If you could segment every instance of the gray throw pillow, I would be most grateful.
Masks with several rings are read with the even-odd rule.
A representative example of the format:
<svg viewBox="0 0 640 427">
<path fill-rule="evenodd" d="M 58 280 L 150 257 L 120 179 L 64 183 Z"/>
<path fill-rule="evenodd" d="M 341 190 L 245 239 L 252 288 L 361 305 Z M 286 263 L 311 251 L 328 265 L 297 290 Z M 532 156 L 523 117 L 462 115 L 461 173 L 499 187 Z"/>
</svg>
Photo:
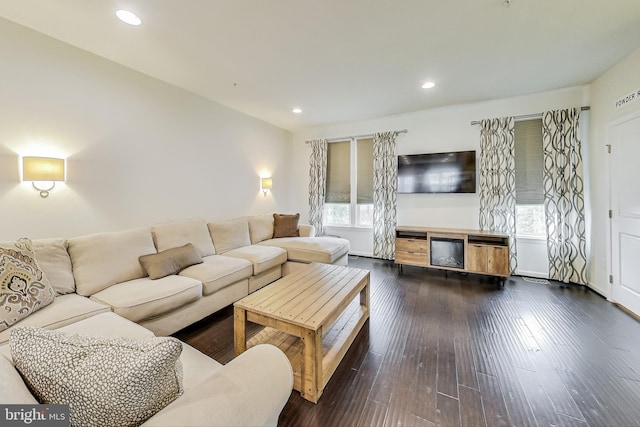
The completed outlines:
<svg viewBox="0 0 640 427">
<path fill-rule="evenodd" d="M 54 301 L 55 291 L 50 284 L 36 260 L 31 241 L 25 237 L 14 242 L 0 244 L 0 331 L 4 330 L 43 307 Z"/>
<path fill-rule="evenodd" d="M 192 265 L 198 264 L 203 262 L 198 250 L 190 243 L 180 247 L 168 249 L 158 253 L 141 256 L 139 258 L 140 263 L 151 279 L 158 279 L 170 275 L 179 273 L 182 270 Z"/>
<path fill-rule="evenodd" d="M 71 426 L 137 426 L 159 411 L 183 393 L 182 378 L 182 366 L 179 359 L 182 349 L 182 342 L 172 337 L 139 339 L 123 338 L 90 337 L 32 327 L 17 326 L 12 330 L 10 338 L 10 350 L 16 366 L 25 382 L 39 402 L 43 404 L 68 404 Z"/>
</svg>

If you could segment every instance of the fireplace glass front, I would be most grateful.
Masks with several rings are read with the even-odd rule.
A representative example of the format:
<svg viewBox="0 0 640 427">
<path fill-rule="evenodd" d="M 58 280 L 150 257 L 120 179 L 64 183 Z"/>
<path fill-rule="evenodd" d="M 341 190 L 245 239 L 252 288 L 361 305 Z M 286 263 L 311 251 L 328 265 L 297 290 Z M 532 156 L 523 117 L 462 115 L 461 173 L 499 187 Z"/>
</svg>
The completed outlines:
<svg viewBox="0 0 640 427">
<path fill-rule="evenodd" d="M 430 240 L 430 258 L 432 266 L 437 266 L 464 269 L 464 239 L 456 239 L 432 237 Z"/>
</svg>

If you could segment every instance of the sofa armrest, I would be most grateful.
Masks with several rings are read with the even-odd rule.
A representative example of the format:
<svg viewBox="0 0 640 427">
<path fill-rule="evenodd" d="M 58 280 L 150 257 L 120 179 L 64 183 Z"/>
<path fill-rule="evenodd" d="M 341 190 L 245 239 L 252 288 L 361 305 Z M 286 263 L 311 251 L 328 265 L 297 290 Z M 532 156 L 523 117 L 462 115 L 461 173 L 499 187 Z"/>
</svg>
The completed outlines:
<svg viewBox="0 0 640 427">
<path fill-rule="evenodd" d="M 299 233 L 300 237 L 315 237 L 316 235 L 316 231 L 315 226 L 308 224 L 299 224 Z"/>
<path fill-rule="evenodd" d="M 199 426 L 276 426 L 279 415 L 290 396 L 293 385 L 293 375 L 291 365 L 285 354 L 275 346 L 263 344 L 251 348 L 221 368 L 217 370 L 195 387 L 185 390 L 184 394 L 144 423 L 145 426 L 174 426 L 178 425 Z"/>
</svg>

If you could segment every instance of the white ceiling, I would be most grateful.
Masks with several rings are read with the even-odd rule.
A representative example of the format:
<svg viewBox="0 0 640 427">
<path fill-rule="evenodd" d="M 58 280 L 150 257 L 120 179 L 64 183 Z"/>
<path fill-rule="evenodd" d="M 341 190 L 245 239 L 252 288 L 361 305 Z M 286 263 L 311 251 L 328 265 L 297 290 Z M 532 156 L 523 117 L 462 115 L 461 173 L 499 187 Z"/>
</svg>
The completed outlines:
<svg viewBox="0 0 640 427">
<path fill-rule="evenodd" d="M 512 0 L 508 8 L 499 0 L 73 0 L 0 0 L 0 16 L 285 129 L 364 119 L 442 106 L 511 96 L 587 84 L 640 46 L 640 0 Z M 120 7 L 134 12 L 144 21 L 140 27 L 127 26 L 113 15 Z M 425 80 L 434 80 L 438 85 L 429 91 L 419 88 Z M 290 111 L 297 105 L 304 110 L 299 116 Z"/>
</svg>

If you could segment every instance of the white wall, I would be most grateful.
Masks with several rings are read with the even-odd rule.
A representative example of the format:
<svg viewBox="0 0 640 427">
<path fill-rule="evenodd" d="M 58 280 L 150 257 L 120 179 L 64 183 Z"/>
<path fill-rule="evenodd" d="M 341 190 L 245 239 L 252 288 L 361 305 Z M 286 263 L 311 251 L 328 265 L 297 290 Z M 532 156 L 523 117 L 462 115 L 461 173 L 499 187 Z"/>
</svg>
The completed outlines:
<svg viewBox="0 0 640 427">
<path fill-rule="evenodd" d="M 287 171 L 292 135 L 288 132 L 17 25 L 0 19 L 0 202 L 1 209 L 0 242 L 27 235 L 33 238 L 59 236 L 69 237 L 81 234 L 150 225 L 156 222 L 195 217 L 218 219 L 274 211 L 291 211 L 288 187 L 291 180 Z M 51 155 L 67 158 L 67 182 L 57 186 L 47 199 L 42 199 L 29 183 L 20 183 L 19 157 L 23 155 Z M 265 198 L 259 190 L 260 173 L 273 174 L 273 192 Z"/>
<path fill-rule="evenodd" d="M 617 110 L 614 103 L 619 97 L 640 87 L 640 49 L 586 87 L 579 87 L 525 96 L 421 111 L 370 120 L 310 128 L 291 135 L 285 131 L 14 24 L 0 18 L 0 209 L 0 241 L 22 237 L 72 236 L 90 232 L 120 229 L 186 217 L 224 218 L 271 211 L 298 212 L 308 221 L 308 147 L 303 141 L 321 137 L 328 138 L 407 128 L 410 132 L 399 136 L 399 154 L 478 149 L 479 129 L 468 122 L 490 117 L 535 113 L 554 108 L 591 104 L 587 175 L 591 188 L 586 208 L 590 223 L 590 285 L 608 296 L 609 218 L 608 168 L 605 160 L 606 130 L 610 122 L 640 111 L 640 101 Z M 476 228 L 479 204 L 477 195 L 399 195 L 399 224 Z M 43 199 L 26 183 L 19 183 L 19 155 L 54 155 L 68 158 L 67 184 L 58 185 L 48 199 Z M 370 231 L 334 231 L 350 239 L 355 253 L 370 254 L 372 243 Z M 521 254 L 527 253 L 519 268 L 534 273 L 540 269 L 539 249 L 518 247 Z M 274 193 L 264 198 L 260 192 L 258 175 L 265 171 L 273 174 Z"/>
<path fill-rule="evenodd" d="M 609 179 L 609 170 L 606 151 L 607 139 L 607 129 L 612 122 L 640 112 L 640 101 L 628 104 L 622 108 L 616 109 L 615 101 L 631 92 L 640 88 L 640 48 L 593 82 L 591 86 L 591 118 L 590 173 L 591 184 L 590 203 L 592 221 L 590 245 L 591 249 L 590 268 L 590 286 L 608 298 L 610 294 L 610 286 L 608 282 L 610 271 L 610 223 L 607 212 L 610 208 Z"/>
<path fill-rule="evenodd" d="M 471 121 L 487 118 L 538 113 L 546 110 L 589 105 L 588 87 L 575 87 L 550 92 L 469 104 L 464 104 L 385 117 L 372 120 L 317 127 L 294 133 L 293 140 L 294 178 L 295 183 L 293 198 L 294 205 L 301 206 L 308 200 L 308 160 L 310 149 L 303 141 L 318 138 L 331 138 L 407 128 L 409 133 L 398 135 L 398 154 L 469 150 L 479 150 L 479 126 L 470 125 Z M 398 225 L 404 225 L 465 228 L 478 229 L 479 199 L 477 194 L 402 194 L 398 196 Z M 539 271 L 544 262 L 539 258 L 546 258 L 546 249 L 540 250 L 539 243 L 522 250 L 529 256 L 520 258 L 520 270 L 546 276 L 547 270 Z M 348 238 L 359 253 L 372 253 L 370 233 L 365 239 L 362 232 L 357 233 L 330 229 L 329 232 Z M 443 87 L 434 90 L 447 90 Z M 424 96 L 430 96 L 425 90 Z"/>
</svg>

